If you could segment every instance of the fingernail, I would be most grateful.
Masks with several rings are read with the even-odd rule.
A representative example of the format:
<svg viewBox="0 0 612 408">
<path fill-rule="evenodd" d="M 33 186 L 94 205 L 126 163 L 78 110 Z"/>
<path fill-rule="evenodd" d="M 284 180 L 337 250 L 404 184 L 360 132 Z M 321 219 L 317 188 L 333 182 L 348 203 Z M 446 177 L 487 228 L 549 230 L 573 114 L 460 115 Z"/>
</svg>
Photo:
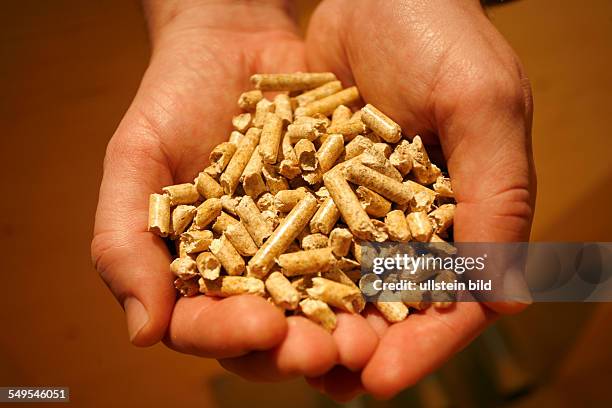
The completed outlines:
<svg viewBox="0 0 612 408">
<path fill-rule="evenodd" d="M 514 268 L 507 271 L 504 277 L 504 286 L 503 288 L 505 301 L 512 301 L 525 304 L 531 304 L 533 301 L 530 291 L 525 280 L 522 272 Z"/>
<path fill-rule="evenodd" d="M 124 308 L 126 313 L 128 330 L 130 341 L 133 342 L 135 338 L 141 330 L 147 323 L 149 319 L 149 316 L 143 304 L 139 300 L 134 297 L 128 297 L 124 302 Z"/>
</svg>

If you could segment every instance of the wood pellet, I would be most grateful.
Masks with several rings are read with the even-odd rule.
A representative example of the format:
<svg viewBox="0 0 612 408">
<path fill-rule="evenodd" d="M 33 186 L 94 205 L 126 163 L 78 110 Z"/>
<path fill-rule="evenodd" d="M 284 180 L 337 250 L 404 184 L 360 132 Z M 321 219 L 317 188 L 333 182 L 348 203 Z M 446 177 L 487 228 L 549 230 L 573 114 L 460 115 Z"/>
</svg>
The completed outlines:
<svg viewBox="0 0 612 408">
<path fill-rule="evenodd" d="M 227 141 L 212 149 L 207 166 L 195 176 L 193 183 L 179 183 L 163 187 L 149 196 L 148 230 L 174 244 L 175 254 L 169 268 L 174 275 L 172 283 L 180 295 L 189 297 L 200 294 L 217 297 L 243 295 L 262 296 L 289 315 L 303 315 L 330 332 L 336 327 L 336 312 L 361 313 L 366 305 L 360 287 L 372 277 L 360 273 L 362 242 L 444 242 L 452 233 L 455 206 L 451 178 L 431 161 L 419 135 L 406 135 L 393 118 L 371 104 L 364 104 L 357 87 L 344 88 L 333 73 L 259 74 L 250 77 L 254 88 L 237 95 L 237 105 L 241 112 L 231 118 L 232 131 Z M 423 310 L 429 306 L 427 294 L 416 294 L 395 302 L 376 300 L 373 306 L 391 323 L 402 321 L 413 311 Z M 443 302 L 434 302 L 437 308 L 448 306 Z M 436 279 L 447 279 L 441 273 Z"/>
</svg>

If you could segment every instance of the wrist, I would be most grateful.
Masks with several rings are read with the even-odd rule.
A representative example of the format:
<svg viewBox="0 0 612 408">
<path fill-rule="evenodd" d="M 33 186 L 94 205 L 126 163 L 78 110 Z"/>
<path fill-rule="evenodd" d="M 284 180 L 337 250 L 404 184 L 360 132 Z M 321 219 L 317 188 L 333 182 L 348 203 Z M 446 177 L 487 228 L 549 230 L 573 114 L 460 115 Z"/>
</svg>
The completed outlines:
<svg viewBox="0 0 612 408">
<path fill-rule="evenodd" d="M 296 31 L 295 23 L 292 17 L 292 2 L 287 0 L 147 0 L 142 0 L 144 12 L 151 40 L 154 46 L 164 33 L 185 30 L 251 32 L 274 30 L 285 30 Z"/>
</svg>

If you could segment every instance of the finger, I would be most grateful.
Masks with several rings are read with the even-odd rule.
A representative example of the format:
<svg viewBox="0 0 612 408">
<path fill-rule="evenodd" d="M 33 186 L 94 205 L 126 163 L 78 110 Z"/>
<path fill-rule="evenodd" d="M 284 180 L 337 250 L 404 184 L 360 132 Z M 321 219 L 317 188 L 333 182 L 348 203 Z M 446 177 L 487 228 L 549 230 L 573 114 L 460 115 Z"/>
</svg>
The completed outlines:
<svg viewBox="0 0 612 408">
<path fill-rule="evenodd" d="M 337 402 L 344 403 L 353 399 L 365 391 L 364 390 L 361 381 L 361 373 L 350 371 L 345 367 L 341 366 L 336 366 L 323 376 L 323 384 L 324 392 Z"/>
<path fill-rule="evenodd" d="M 255 381 L 279 381 L 301 375 L 312 377 L 320 376 L 336 364 L 338 357 L 337 348 L 331 335 L 322 328 L 304 317 L 298 316 L 293 316 L 286 319 L 288 328 L 286 337 L 282 343 L 272 350 L 253 352 L 241 357 L 224 359 L 220 360 L 221 365 L 228 370 L 247 379 Z"/>
<path fill-rule="evenodd" d="M 114 142 L 110 144 L 107 152 L 91 250 L 94 264 L 103 279 L 125 310 L 130 339 L 135 345 L 144 346 L 152 345 L 160 340 L 167 327 L 175 298 L 169 266 L 169 253 L 161 239 L 146 231 L 147 225 L 147 202 L 149 193 L 154 190 L 154 184 L 170 181 L 171 177 L 164 164 L 165 160 L 162 153 L 146 135 L 144 129 L 131 125 L 131 130 L 136 134 L 141 133 L 143 137 L 121 144 Z"/>
<path fill-rule="evenodd" d="M 414 385 L 423 377 L 432 372 L 471 341 L 494 318 L 494 314 L 475 302 L 456 303 L 452 310 L 440 313 L 433 308 L 428 309 L 425 313 L 412 315 L 402 322 L 390 326 L 363 372 L 361 377 L 365 390 L 379 398 L 388 399 L 403 389 Z"/>
<path fill-rule="evenodd" d="M 378 335 L 375 331 L 363 316 L 342 312 L 337 314 L 337 326 L 332 335 L 337 347 L 338 353 L 338 364 L 343 366 L 352 371 L 360 371 L 366 364 L 375 350 L 378 343 Z"/>
<path fill-rule="evenodd" d="M 178 351 L 204 357 L 219 358 L 225 358 L 243 355 L 254 350 L 263 350 L 271 348 L 282 342 L 287 332 L 287 325 L 284 315 L 275 307 L 261 297 L 249 295 L 242 295 L 222 299 L 200 296 L 179 299 L 175 306 L 165 342 L 169 347 Z"/>
<path fill-rule="evenodd" d="M 364 316 L 366 320 L 370 326 L 375 331 L 379 338 L 383 336 L 389 327 L 389 323 L 372 304 L 368 304 L 364 310 Z"/>
</svg>

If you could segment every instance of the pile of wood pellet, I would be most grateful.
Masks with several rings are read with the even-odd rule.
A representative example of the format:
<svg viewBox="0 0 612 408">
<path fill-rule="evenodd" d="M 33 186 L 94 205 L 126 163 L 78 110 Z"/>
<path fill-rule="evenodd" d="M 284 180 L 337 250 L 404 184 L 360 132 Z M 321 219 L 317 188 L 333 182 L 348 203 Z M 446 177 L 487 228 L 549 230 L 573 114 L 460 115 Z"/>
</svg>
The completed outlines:
<svg viewBox="0 0 612 408">
<path fill-rule="evenodd" d="M 450 181 L 429 158 L 420 137 L 405 138 L 399 125 L 369 103 L 360 108 L 360 96 L 357 87 L 343 88 L 333 73 L 294 73 L 290 74 L 260 74 L 250 77 L 255 89 L 239 95 L 238 106 L 244 111 L 232 119 L 234 129 L 228 141 L 216 146 L 210 154 L 210 165 L 199 174 L 194 182 L 164 187 L 161 194 L 150 194 L 148 230 L 171 240 L 177 256 L 169 267 L 176 277 L 174 285 L 183 296 L 193 296 L 199 293 L 220 297 L 247 294 L 262 296 L 287 313 L 304 315 L 331 331 L 337 326 L 334 310 L 361 313 L 366 303 L 357 283 L 360 279 L 361 243 L 395 241 L 443 242 L 452 227 L 455 206 Z M 427 306 L 426 301 L 373 303 L 390 322 L 402 321 L 408 315 L 409 307 L 421 309 Z"/>
</svg>

